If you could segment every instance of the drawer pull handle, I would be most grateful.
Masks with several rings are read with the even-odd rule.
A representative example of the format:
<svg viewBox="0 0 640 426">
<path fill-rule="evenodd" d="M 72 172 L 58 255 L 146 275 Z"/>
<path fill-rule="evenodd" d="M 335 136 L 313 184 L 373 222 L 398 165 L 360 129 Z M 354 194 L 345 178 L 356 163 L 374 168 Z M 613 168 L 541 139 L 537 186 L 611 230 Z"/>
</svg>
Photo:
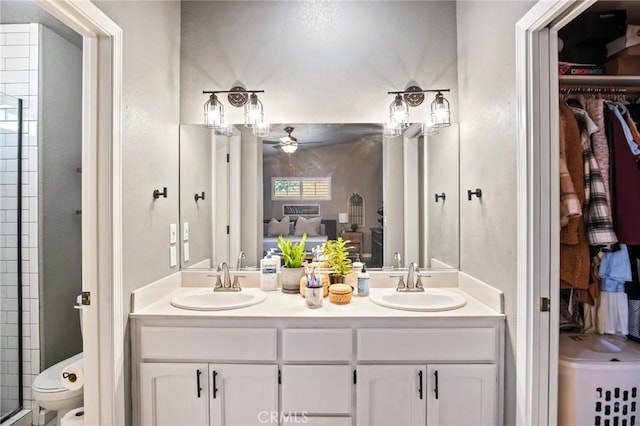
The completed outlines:
<svg viewBox="0 0 640 426">
<path fill-rule="evenodd" d="M 423 373 L 421 369 L 418 373 L 419 381 L 419 387 L 418 391 L 420 400 L 424 399 L 423 398 Z"/>
<path fill-rule="evenodd" d="M 435 386 L 434 390 L 435 394 L 435 399 L 438 399 L 439 395 L 438 384 L 438 370 L 434 371 Z"/>
<path fill-rule="evenodd" d="M 214 370 L 212 374 L 213 383 L 212 386 L 213 389 L 212 394 L 213 399 L 216 399 L 218 389 L 217 388 L 216 380 L 218 373 Z"/>
<path fill-rule="evenodd" d="M 197 397 L 200 398 L 202 389 L 200 379 L 201 374 L 201 370 L 199 369 L 197 369 Z"/>
</svg>

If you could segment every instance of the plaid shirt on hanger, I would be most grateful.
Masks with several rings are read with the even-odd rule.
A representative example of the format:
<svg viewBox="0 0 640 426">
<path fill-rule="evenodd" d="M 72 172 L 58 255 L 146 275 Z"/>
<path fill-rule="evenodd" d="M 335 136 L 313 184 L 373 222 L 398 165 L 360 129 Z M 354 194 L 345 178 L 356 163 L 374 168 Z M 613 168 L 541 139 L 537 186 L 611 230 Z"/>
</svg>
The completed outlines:
<svg viewBox="0 0 640 426">
<path fill-rule="evenodd" d="M 583 206 L 583 215 L 586 223 L 587 233 L 590 245 L 597 246 L 607 246 L 616 244 L 618 240 L 614 230 L 612 218 L 607 201 L 606 190 L 599 166 L 591 147 L 590 138 L 587 122 L 588 116 L 585 111 L 576 108 L 572 108 L 580 129 L 583 154 L 584 168 L 585 198 Z"/>
</svg>

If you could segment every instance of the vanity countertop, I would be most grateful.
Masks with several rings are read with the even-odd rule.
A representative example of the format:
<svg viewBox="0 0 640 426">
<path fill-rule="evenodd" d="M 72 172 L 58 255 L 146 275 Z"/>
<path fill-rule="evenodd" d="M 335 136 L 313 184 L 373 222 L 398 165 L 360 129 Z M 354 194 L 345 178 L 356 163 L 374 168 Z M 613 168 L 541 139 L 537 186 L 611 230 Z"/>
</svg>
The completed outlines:
<svg viewBox="0 0 640 426">
<path fill-rule="evenodd" d="M 173 297 L 179 294 L 202 292 L 203 287 L 178 287 L 170 290 L 139 309 L 135 309 L 129 316 L 134 319 L 171 318 L 270 318 L 367 318 L 410 318 L 414 317 L 427 318 L 452 318 L 471 319 L 475 318 L 496 319 L 504 318 L 504 314 L 493 309 L 459 288 L 453 287 L 448 289 L 464 296 L 467 302 L 465 306 L 457 309 L 433 312 L 408 311 L 386 308 L 373 303 L 368 296 L 361 297 L 354 295 L 350 303 L 343 305 L 337 305 L 330 302 L 328 298 L 324 298 L 323 307 L 316 309 L 307 308 L 304 298 L 299 294 L 285 294 L 278 290 L 266 292 L 266 300 L 255 305 L 239 309 L 211 311 L 198 311 L 183 309 L 172 306 L 170 302 Z M 371 288 L 370 293 L 386 290 L 381 288 Z"/>
</svg>

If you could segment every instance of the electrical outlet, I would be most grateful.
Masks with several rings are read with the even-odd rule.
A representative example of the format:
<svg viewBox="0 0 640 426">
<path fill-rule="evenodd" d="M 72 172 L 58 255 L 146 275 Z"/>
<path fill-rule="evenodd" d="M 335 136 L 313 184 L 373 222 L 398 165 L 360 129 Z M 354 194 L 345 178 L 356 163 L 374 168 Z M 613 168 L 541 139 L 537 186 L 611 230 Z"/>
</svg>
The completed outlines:
<svg viewBox="0 0 640 426">
<path fill-rule="evenodd" d="M 184 222 L 183 229 L 183 239 L 184 241 L 188 241 L 189 239 L 189 224 L 188 222 Z"/>
<path fill-rule="evenodd" d="M 174 267 L 177 266 L 177 249 L 175 245 L 170 247 L 170 267 Z"/>
<path fill-rule="evenodd" d="M 170 224 L 170 244 L 175 244 L 177 240 L 177 228 L 176 224 Z"/>
<path fill-rule="evenodd" d="M 187 242 L 186 241 L 183 245 L 183 257 L 184 262 L 188 262 L 189 260 L 189 243 Z"/>
</svg>

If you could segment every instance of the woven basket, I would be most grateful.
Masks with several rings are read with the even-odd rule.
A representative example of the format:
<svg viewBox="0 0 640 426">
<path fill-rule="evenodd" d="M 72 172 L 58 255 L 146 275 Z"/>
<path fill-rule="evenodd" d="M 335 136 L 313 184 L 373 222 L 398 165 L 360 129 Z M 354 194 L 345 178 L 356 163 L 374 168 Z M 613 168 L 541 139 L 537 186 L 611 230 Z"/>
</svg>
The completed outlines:
<svg viewBox="0 0 640 426">
<path fill-rule="evenodd" d="M 334 284 L 329 287 L 329 299 L 331 303 L 338 304 L 347 304 L 351 302 L 353 290 L 352 287 L 346 284 Z"/>
</svg>

